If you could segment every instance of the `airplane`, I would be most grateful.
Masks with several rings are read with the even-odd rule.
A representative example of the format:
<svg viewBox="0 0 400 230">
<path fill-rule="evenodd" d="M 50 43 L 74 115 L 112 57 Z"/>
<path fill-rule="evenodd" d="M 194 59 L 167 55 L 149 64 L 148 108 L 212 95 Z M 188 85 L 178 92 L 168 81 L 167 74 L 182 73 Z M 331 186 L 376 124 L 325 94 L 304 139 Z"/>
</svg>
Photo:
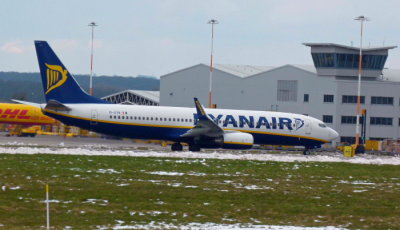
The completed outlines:
<svg viewBox="0 0 400 230">
<path fill-rule="evenodd" d="M 219 109 L 207 109 L 203 107 L 198 99 L 194 98 L 195 108 L 157 106 L 125 105 L 112 104 L 108 102 L 89 95 L 82 89 L 54 52 L 46 41 L 35 41 L 35 46 L 40 69 L 46 104 L 38 104 L 23 102 L 40 107 L 45 114 L 58 120 L 65 124 L 79 127 L 108 135 L 138 139 L 151 139 L 172 141 L 171 151 L 183 151 L 182 143 L 189 144 L 188 151 L 199 151 L 203 148 L 250 149 L 254 144 L 267 145 L 281 145 L 304 146 L 304 154 L 308 154 L 310 149 L 319 148 L 321 144 L 330 142 L 339 136 L 336 131 L 328 127 L 321 121 L 315 118 L 299 114 L 278 112 Z"/>
<path fill-rule="evenodd" d="M 19 104 L 5 103 L 0 103 L 0 123 L 14 124 L 26 126 L 37 125 L 47 125 L 56 123 L 54 119 L 43 114 L 40 108 L 35 107 L 35 106 Z"/>
</svg>

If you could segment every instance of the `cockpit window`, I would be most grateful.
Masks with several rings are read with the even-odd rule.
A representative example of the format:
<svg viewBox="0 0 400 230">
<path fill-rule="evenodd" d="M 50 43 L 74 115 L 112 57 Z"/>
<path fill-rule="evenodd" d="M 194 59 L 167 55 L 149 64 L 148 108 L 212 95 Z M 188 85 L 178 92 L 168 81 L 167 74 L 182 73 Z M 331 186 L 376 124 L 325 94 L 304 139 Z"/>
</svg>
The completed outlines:
<svg viewBox="0 0 400 230">
<path fill-rule="evenodd" d="M 319 127 L 324 128 L 328 127 L 324 124 L 322 123 L 321 123 L 319 123 Z"/>
</svg>

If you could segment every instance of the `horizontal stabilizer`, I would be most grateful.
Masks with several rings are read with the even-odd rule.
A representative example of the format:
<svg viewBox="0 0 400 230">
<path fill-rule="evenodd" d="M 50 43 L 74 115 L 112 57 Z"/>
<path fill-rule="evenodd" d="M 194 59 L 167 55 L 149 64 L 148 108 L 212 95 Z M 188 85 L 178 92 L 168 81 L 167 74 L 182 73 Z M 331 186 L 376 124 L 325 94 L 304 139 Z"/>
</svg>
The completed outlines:
<svg viewBox="0 0 400 230">
<path fill-rule="evenodd" d="M 46 110 L 61 111 L 70 111 L 71 109 L 63 104 L 55 100 L 49 100 L 47 104 L 44 109 Z"/>
<path fill-rule="evenodd" d="M 39 108 L 41 108 L 40 104 L 36 103 L 30 102 L 19 100 L 12 99 L 12 101 L 16 102 L 20 104 L 28 105 L 33 106 Z"/>
</svg>

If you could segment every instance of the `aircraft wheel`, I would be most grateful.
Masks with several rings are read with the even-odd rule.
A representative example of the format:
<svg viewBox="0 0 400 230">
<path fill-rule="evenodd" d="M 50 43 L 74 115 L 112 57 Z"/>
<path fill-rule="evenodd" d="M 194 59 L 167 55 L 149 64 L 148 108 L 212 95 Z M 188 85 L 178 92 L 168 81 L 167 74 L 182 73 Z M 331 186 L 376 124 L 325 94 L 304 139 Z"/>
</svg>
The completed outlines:
<svg viewBox="0 0 400 230">
<path fill-rule="evenodd" d="M 189 145 L 189 151 L 194 152 L 199 152 L 201 150 L 199 146 L 197 145 Z"/>
<path fill-rule="evenodd" d="M 171 150 L 174 151 L 182 151 L 183 150 L 183 146 L 179 143 L 173 143 L 171 146 Z"/>
<path fill-rule="evenodd" d="M 304 148 L 303 155 L 310 155 L 311 153 L 310 149 L 306 148 L 305 150 Z"/>
</svg>

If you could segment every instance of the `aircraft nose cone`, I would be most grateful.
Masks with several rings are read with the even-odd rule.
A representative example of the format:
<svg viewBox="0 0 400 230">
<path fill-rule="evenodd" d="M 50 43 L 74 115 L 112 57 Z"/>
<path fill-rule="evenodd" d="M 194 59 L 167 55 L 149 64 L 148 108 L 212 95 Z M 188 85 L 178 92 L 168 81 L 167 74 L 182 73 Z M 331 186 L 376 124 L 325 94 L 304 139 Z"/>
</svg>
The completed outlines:
<svg viewBox="0 0 400 230">
<path fill-rule="evenodd" d="M 331 139 L 331 141 L 334 140 L 339 137 L 339 136 L 338 132 L 334 131 L 336 130 L 330 129 L 329 136 Z"/>
</svg>

